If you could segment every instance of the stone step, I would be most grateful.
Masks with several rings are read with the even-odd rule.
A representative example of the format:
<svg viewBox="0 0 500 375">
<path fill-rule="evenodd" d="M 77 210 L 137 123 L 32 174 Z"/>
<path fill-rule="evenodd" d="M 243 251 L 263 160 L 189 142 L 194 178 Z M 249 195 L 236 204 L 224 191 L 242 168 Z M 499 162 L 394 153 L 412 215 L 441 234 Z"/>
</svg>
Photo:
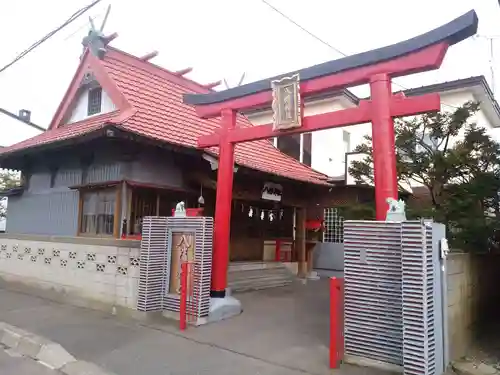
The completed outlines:
<svg viewBox="0 0 500 375">
<path fill-rule="evenodd" d="M 273 282 L 265 281 L 258 283 L 243 284 L 241 285 L 231 286 L 231 289 L 232 293 L 239 293 L 253 291 L 266 289 L 270 288 L 274 288 L 287 286 L 291 284 L 292 283 L 291 279 L 286 281 L 275 281 Z"/>
<path fill-rule="evenodd" d="M 290 272 L 286 269 L 279 269 L 271 271 L 246 271 L 228 274 L 228 280 L 238 280 L 245 279 L 243 280 L 252 279 L 256 279 L 268 276 L 280 276 L 289 277 L 291 276 Z"/>
<path fill-rule="evenodd" d="M 244 278 L 230 279 L 229 280 L 229 284 L 253 283 L 257 283 L 265 281 L 278 281 L 283 280 L 287 281 L 289 280 L 293 280 L 293 279 L 290 275 L 280 274 L 269 274 L 265 275 L 261 275 L 261 277 Z"/>
<path fill-rule="evenodd" d="M 237 263 L 231 263 L 228 271 L 228 285 L 233 293 L 279 287 L 285 286 L 291 284 L 294 279 L 293 274 L 288 270 L 286 266 L 278 262 L 239 262 Z"/>
<path fill-rule="evenodd" d="M 229 273 L 245 271 L 259 270 L 278 269 L 287 269 L 282 263 L 278 262 L 231 262 L 228 268 Z"/>
</svg>

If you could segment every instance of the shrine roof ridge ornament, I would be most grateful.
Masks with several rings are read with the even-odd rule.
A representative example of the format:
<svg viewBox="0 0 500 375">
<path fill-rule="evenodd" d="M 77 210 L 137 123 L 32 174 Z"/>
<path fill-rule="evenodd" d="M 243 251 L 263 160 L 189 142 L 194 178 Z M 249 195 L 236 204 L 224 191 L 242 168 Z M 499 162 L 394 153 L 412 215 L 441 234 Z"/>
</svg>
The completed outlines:
<svg viewBox="0 0 500 375">
<path fill-rule="evenodd" d="M 372 65 L 407 55 L 431 46 L 446 42 L 449 46 L 462 41 L 477 33 L 478 19 L 476 11 L 472 10 L 446 24 L 420 35 L 402 42 L 323 63 L 297 71 L 243 85 L 222 91 L 205 94 L 185 94 L 183 99 L 185 103 L 193 105 L 206 105 L 218 103 L 262 92 L 271 90 L 271 81 L 278 80 L 298 73 L 302 82 L 354 69 Z"/>
</svg>

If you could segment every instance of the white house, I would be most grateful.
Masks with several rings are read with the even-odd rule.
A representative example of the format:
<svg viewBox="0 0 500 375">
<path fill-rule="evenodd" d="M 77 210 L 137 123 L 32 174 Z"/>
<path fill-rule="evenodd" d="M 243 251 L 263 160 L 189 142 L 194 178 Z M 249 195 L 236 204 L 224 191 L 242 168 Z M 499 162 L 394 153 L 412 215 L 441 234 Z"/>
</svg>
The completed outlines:
<svg viewBox="0 0 500 375">
<path fill-rule="evenodd" d="M 354 180 L 347 172 L 347 166 L 350 161 L 362 158 L 364 156 L 352 152 L 357 145 L 363 143 L 363 136 L 371 134 L 371 123 L 319 131 L 310 134 L 284 136 L 274 140 L 274 145 L 284 152 L 307 164 L 313 168 L 332 177 L 335 181 L 349 185 L 354 185 Z M 478 76 L 414 88 L 404 91 L 406 96 L 415 96 L 430 93 L 439 93 L 442 101 L 441 111 L 453 111 L 468 101 L 476 101 L 481 103 L 480 110 L 473 119 L 478 125 L 487 128 L 493 137 L 498 138 L 493 129 L 500 127 L 500 109 L 484 76 Z M 317 97 L 305 99 L 305 116 L 356 107 L 361 99 L 348 90 L 344 90 Z M 255 126 L 272 122 L 272 113 L 270 109 L 265 109 L 245 114 Z"/>
<path fill-rule="evenodd" d="M 20 110 L 17 115 L 2 108 L 0 108 L 0 147 L 6 147 L 35 136 L 45 131 L 45 129 L 31 122 L 31 112 L 24 109 Z M 6 222 L 5 218 L 0 218 L 0 232 L 5 232 Z M 7 198 L 3 197 L 0 201 L 0 204 L 6 208 L 7 204 Z"/>
</svg>

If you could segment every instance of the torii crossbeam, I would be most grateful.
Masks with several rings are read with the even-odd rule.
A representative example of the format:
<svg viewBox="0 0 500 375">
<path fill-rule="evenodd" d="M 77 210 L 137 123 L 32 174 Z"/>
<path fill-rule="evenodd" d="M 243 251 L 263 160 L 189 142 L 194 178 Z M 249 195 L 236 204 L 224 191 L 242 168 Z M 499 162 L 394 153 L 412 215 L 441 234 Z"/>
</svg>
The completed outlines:
<svg viewBox="0 0 500 375">
<path fill-rule="evenodd" d="M 449 23 L 422 35 L 393 45 L 335 60 L 290 73 L 222 91 L 205 94 L 190 94 L 184 96 L 184 102 L 195 106 L 197 114 L 203 118 L 221 117 L 221 127 L 217 132 L 199 137 L 197 147 L 204 148 L 218 146 L 219 150 L 212 277 L 212 297 L 224 297 L 227 283 L 227 274 L 233 177 L 234 149 L 236 143 L 253 141 L 290 134 L 307 132 L 371 122 L 372 126 L 376 216 L 377 220 L 384 220 L 387 208 L 386 198 L 398 198 L 393 118 L 441 110 L 439 94 L 430 94 L 411 98 L 392 94 L 391 83 L 392 78 L 440 68 L 448 47 L 476 34 L 479 19 L 473 10 Z M 359 107 L 311 116 L 303 117 L 303 99 L 314 94 L 355 86 L 362 84 L 370 84 L 371 99 L 361 101 Z M 236 129 L 236 112 L 266 106 L 272 102 L 275 117 L 273 124 Z"/>
</svg>

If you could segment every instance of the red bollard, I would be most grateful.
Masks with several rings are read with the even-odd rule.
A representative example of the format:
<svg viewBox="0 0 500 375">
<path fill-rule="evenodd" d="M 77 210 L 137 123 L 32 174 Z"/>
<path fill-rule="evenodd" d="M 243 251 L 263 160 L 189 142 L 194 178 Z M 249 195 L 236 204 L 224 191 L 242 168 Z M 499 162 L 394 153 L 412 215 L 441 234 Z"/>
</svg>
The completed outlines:
<svg viewBox="0 0 500 375">
<path fill-rule="evenodd" d="M 332 277 L 330 280 L 330 369 L 338 368 L 343 357 L 343 279 Z"/>
<path fill-rule="evenodd" d="M 182 331 L 186 329 L 187 323 L 187 298 L 188 290 L 187 292 L 188 284 L 188 266 L 189 266 L 188 262 L 183 262 L 181 265 L 181 279 L 180 281 L 181 285 L 180 306 L 179 310 L 180 314 L 180 330 Z"/>
<path fill-rule="evenodd" d="M 280 262 L 281 260 L 281 240 L 277 239 L 275 245 L 275 260 L 276 262 Z"/>
</svg>

